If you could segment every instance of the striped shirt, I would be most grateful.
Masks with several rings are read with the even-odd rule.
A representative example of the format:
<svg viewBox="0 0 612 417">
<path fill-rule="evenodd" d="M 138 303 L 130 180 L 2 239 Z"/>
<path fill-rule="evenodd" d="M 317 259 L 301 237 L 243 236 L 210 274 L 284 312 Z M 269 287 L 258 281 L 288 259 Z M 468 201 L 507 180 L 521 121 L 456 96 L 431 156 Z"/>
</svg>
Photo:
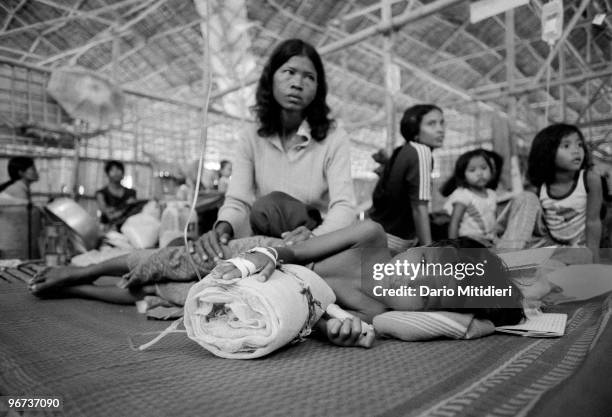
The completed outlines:
<svg viewBox="0 0 612 417">
<path fill-rule="evenodd" d="M 431 172 L 433 168 L 432 150 L 427 146 L 416 142 L 408 142 L 403 146 L 396 149 L 393 154 L 376 186 L 373 195 L 373 205 L 369 214 L 371 219 L 381 224 L 386 232 L 403 239 L 412 239 L 417 236 L 412 213 L 412 205 L 421 202 L 429 202 L 431 198 Z"/>
</svg>

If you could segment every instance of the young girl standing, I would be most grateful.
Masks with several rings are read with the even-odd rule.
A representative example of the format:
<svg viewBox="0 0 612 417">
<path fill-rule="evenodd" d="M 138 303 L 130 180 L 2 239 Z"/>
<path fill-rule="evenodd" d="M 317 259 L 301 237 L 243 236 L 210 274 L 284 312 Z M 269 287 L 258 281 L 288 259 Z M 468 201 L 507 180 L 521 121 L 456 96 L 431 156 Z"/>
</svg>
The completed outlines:
<svg viewBox="0 0 612 417">
<path fill-rule="evenodd" d="M 449 227 L 449 238 L 456 238 L 460 236 L 467 236 L 477 239 L 487 246 L 491 246 L 495 240 L 496 208 L 495 178 L 497 177 L 495 164 L 488 152 L 482 149 L 475 149 L 461 155 L 457 160 L 453 176 L 443 185 L 441 192 L 443 196 L 449 197 L 445 205 L 445 209 L 451 216 Z"/>
<path fill-rule="evenodd" d="M 529 154 L 527 175 L 531 183 L 538 189 L 537 193 L 542 209 L 544 222 L 553 241 L 560 244 L 570 246 L 587 246 L 592 252 L 596 262 L 598 258 L 601 231 L 600 210 L 602 206 L 602 190 L 600 176 L 590 169 L 590 160 L 584 136 L 576 126 L 565 124 L 553 124 L 540 131 L 535 137 Z"/>
</svg>

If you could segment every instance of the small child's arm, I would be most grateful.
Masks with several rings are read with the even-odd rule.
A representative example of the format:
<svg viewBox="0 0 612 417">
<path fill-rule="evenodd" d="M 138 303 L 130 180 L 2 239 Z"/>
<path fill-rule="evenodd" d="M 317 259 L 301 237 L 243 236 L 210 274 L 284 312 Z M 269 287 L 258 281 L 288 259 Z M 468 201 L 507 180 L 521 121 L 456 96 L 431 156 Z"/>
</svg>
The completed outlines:
<svg viewBox="0 0 612 417">
<path fill-rule="evenodd" d="M 467 208 L 465 204 L 458 202 L 453 203 L 453 210 L 451 215 L 451 219 L 449 225 L 449 231 L 448 229 L 449 238 L 453 239 L 459 237 L 459 227 L 464 214 Z"/>
<path fill-rule="evenodd" d="M 599 250 L 601 235 L 601 225 L 600 212 L 603 203 L 601 181 L 600 176 L 593 170 L 587 172 L 587 185 L 588 189 L 587 202 L 586 225 L 586 244 L 593 254 L 593 260 L 596 264 L 599 260 Z"/>
<path fill-rule="evenodd" d="M 359 346 L 369 348 L 374 344 L 375 334 L 373 326 L 352 315 L 335 304 L 330 304 L 325 312 L 328 317 L 323 317 L 317 322 L 316 327 L 334 344 L 345 347 L 354 347 Z"/>
</svg>

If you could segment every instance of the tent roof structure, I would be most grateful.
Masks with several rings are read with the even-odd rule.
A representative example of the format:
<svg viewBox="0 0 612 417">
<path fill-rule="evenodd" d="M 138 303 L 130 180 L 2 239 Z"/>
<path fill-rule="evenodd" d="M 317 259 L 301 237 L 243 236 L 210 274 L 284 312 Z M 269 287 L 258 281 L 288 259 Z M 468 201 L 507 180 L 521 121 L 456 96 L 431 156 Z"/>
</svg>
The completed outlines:
<svg viewBox="0 0 612 417">
<path fill-rule="evenodd" d="M 237 115 L 225 98 L 241 91 L 250 92 L 265 59 L 281 40 L 292 37 L 302 38 L 317 46 L 324 58 L 334 115 L 349 126 L 385 126 L 385 59 L 390 59 L 399 75 L 399 89 L 393 95 L 398 111 L 416 102 L 431 102 L 467 115 L 490 110 L 510 117 L 517 129 L 532 132 L 544 123 L 545 114 L 553 121 L 564 120 L 591 128 L 596 136 L 612 126 L 612 14 L 607 14 L 601 25 L 592 24 L 594 15 L 612 10 L 612 0 L 565 0 L 563 41 L 551 48 L 541 40 L 541 12 L 544 0 L 533 0 L 509 14 L 493 16 L 475 24 L 469 24 L 469 0 L 348 0 L 344 1 L 296 0 L 209 0 L 207 4 L 211 56 L 213 68 L 211 109 L 220 114 Z M 201 106 L 203 102 L 203 21 L 194 2 L 182 0 L 5 0 L 0 5 L 0 59 L 50 69 L 78 65 L 108 76 L 124 89 Z M 238 72 L 232 69 L 233 61 L 225 59 L 228 55 L 250 57 Z"/>
</svg>

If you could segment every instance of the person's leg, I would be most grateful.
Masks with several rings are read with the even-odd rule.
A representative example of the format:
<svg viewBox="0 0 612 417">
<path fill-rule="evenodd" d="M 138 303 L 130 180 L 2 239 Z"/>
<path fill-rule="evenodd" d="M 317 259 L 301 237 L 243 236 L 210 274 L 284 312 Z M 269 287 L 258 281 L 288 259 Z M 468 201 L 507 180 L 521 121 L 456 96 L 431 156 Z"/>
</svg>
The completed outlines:
<svg viewBox="0 0 612 417">
<path fill-rule="evenodd" d="M 531 192 L 526 191 L 513 198 L 504 216 L 507 220 L 504 232 L 502 236 L 495 246 L 499 249 L 523 249 L 531 239 L 538 224 L 538 221 L 541 216 L 541 206 L 537 195 Z"/>
<path fill-rule="evenodd" d="M 83 284 L 62 288 L 58 290 L 58 296 L 77 298 L 81 298 L 97 300 L 115 304 L 132 305 L 137 301 L 142 300 L 147 294 L 155 294 L 155 292 L 147 291 L 145 287 L 137 291 L 134 291 L 117 287 L 113 285 L 103 285 Z"/>
<path fill-rule="evenodd" d="M 30 283 L 30 291 L 35 295 L 40 296 L 51 293 L 64 287 L 87 284 L 90 284 L 101 276 L 106 275 L 120 277 L 129 271 L 129 255 L 125 255 L 107 260 L 100 263 L 82 267 L 72 266 L 68 266 L 46 269 L 33 277 Z"/>
<path fill-rule="evenodd" d="M 251 209 L 250 218 L 251 227 L 254 235 L 262 235 L 280 238 L 282 233 L 294 230 L 301 225 L 311 230 L 321 224 L 322 220 L 321 215 L 317 209 L 307 205 L 291 196 L 285 193 L 276 191 L 262 197 L 255 201 Z"/>
</svg>

